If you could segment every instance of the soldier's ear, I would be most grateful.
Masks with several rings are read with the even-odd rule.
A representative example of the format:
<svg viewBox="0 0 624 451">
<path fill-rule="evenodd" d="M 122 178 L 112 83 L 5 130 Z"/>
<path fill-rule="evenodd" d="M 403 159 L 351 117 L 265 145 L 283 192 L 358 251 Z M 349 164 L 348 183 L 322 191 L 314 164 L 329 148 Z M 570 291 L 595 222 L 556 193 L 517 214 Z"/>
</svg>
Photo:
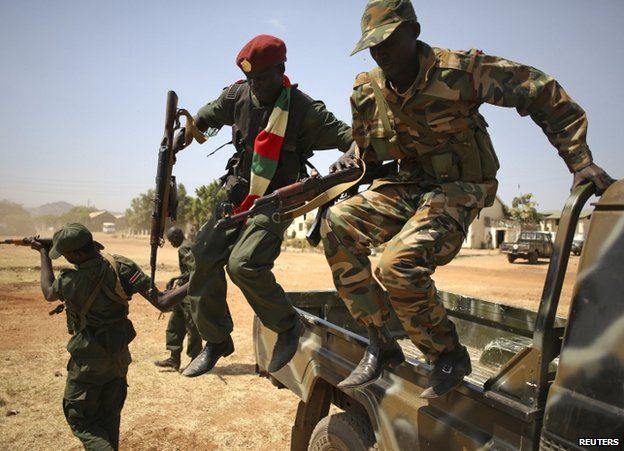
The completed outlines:
<svg viewBox="0 0 624 451">
<path fill-rule="evenodd" d="M 285 64 L 283 63 L 279 63 L 277 66 L 277 70 L 280 76 L 284 75 L 285 71 Z"/>
</svg>

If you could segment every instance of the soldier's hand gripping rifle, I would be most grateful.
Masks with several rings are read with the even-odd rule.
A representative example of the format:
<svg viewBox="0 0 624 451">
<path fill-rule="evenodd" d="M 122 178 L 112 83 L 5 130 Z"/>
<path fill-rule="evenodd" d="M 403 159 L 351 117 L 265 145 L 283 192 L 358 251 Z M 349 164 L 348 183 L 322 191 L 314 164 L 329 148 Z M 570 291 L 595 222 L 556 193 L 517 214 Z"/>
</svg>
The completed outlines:
<svg viewBox="0 0 624 451">
<path fill-rule="evenodd" d="M 0 244 L 10 244 L 18 246 L 26 246 L 31 247 L 35 241 L 41 244 L 45 248 L 49 250 L 52 246 L 52 238 L 41 238 L 38 236 L 33 236 L 31 237 L 27 237 L 15 239 L 7 239 L 0 241 Z"/>
<path fill-rule="evenodd" d="M 250 209 L 244 212 L 227 216 L 219 220 L 215 225 L 215 229 L 226 229 L 233 228 L 250 218 L 259 214 L 264 214 L 268 216 L 275 222 L 285 221 L 301 215 L 328 202 L 357 183 L 362 177 L 365 169 L 362 162 L 362 167 L 354 167 L 339 171 L 323 177 L 311 177 L 276 190 L 270 194 L 256 199 Z"/>
</svg>

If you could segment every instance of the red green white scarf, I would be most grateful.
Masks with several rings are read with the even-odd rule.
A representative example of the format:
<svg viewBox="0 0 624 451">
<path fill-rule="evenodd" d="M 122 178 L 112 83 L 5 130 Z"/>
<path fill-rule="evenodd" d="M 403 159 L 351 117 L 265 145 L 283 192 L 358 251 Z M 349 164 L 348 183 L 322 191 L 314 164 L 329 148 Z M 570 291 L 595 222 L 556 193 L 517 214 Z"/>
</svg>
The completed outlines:
<svg viewBox="0 0 624 451">
<path fill-rule="evenodd" d="M 269 118 L 267 125 L 255 138 L 251 169 L 250 186 L 248 194 L 239 207 L 235 209 L 234 213 L 240 213 L 248 210 L 256 199 L 264 195 L 276 171 L 283 143 L 288 120 L 291 91 L 291 85 L 288 77 L 283 75 L 283 87 Z"/>
</svg>

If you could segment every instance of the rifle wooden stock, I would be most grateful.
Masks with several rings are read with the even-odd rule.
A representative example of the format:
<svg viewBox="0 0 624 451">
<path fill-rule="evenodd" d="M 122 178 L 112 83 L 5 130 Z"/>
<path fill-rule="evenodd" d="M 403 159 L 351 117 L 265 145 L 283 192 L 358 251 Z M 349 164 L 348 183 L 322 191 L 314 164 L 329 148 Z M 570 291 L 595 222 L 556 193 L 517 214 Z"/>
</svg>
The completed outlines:
<svg viewBox="0 0 624 451">
<path fill-rule="evenodd" d="M 150 259 L 152 288 L 155 288 L 154 281 L 156 268 L 157 250 L 164 242 L 164 231 L 167 218 L 171 217 L 175 220 L 175 211 L 171 210 L 170 199 L 173 179 L 172 174 L 173 166 L 175 162 L 175 156 L 173 150 L 174 132 L 175 126 L 178 121 L 177 115 L 178 95 L 173 91 L 169 91 L 167 95 L 164 134 L 159 148 L 157 172 L 155 181 L 156 186 L 153 212 L 151 218 L 151 231 L 150 238 L 151 252 Z"/>
<path fill-rule="evenodd" d="M 246 220 L 259 214 L 266 214 L 276 222 L 292 219 L 295 215 L 289 214 L 291 210 L 302 205 L 327 191 L 331 188 L 341 184 L 358 180 L 362 174 L 362 168 L 350 168 L 322 177 L 312 177 L 278 189 L 272 193 L 257 199 L 248 211 L 222 218 L 215 225 L 215 229 L 229 229 Z"/>
<path fill-rule="evenodd" d="M 52 246 L 52 238 L 41 238 L 37 236 L 27 237 L 15 239 L 8 239 L 0 241 L 0 244 L 10 244 L 18 246 L 26 246 L 30 247 L 33 241 L 36 241 L 42 244 L 44 248 L 50 249 Z"/>
</svg>

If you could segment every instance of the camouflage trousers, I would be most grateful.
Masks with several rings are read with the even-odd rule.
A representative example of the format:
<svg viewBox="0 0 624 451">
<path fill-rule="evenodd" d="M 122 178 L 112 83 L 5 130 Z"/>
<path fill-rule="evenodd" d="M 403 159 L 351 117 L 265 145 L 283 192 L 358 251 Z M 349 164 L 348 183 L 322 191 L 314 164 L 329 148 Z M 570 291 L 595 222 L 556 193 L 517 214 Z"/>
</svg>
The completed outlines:
<svg viewBox="0 0 624 451">
<path fill-rule="evenodd" d="M 438 265 L 448 264 L 459 251 L 469 226 L 480 209 L 449 205 L 447 194 L 441 188 L 416 184 L 387 184 L 363 192 L 334 206 L 327 212 L 321 227 L 325 252 L 337 290 L 355 319 L 367 326 L 381 326 L 387 317 L 389 309 L 382 286 L 388 291 L 390 302 L 409 337 L 424 354 L 429 363 L 434 363 L 442 352 L 453 347 L 458 340 L 453 323 L 448 318 L 431 276 Z M 370 248 L 387 243 L 373 277 L 370 260 Z"/>
</svg>

